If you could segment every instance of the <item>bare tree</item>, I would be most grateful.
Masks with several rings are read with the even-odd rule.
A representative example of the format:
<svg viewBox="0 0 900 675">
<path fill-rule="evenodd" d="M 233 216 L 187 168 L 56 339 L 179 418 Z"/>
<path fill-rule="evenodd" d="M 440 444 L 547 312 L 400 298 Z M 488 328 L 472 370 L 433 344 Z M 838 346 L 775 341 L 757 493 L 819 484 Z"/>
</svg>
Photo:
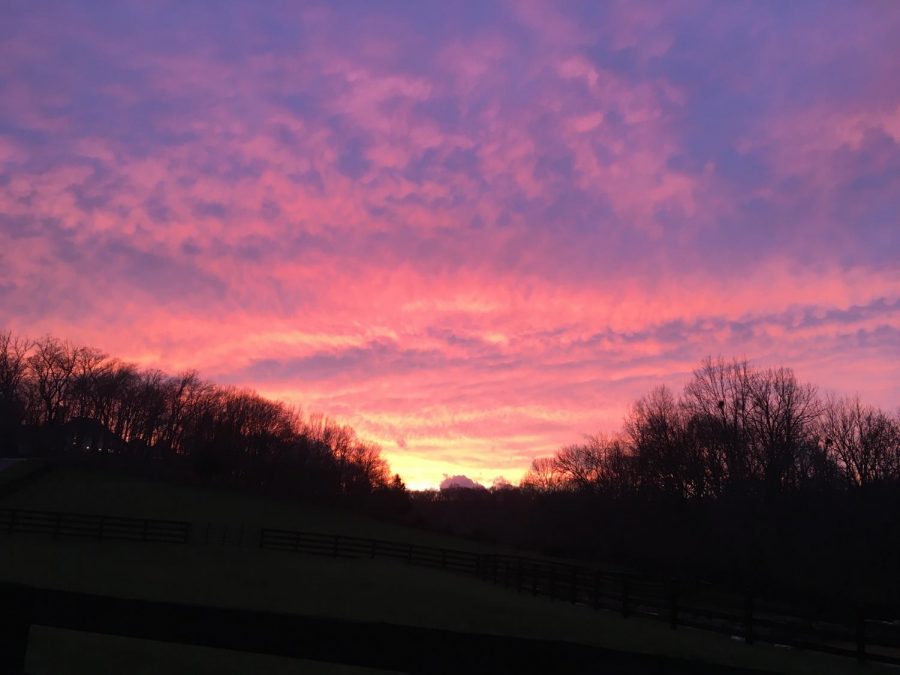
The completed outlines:
<svg viewBox="0 0 900 675">
<path fill-rule="evenodd" d="M 799 383 L 792 370 L 783 368 L 752 372 L 750 379 L 750 395 L 752 404 L 748 417 L 748 425 L 752 463 L 758 477 L 762 479 L 768 494 L 777 494 L 789 486 L 796 486 L 800 476 L 799 466 L 806 461 L 801 455 L 811 452 L 817 445 L 815 441 L 815 425 L 821 408 L 814 385 Z"/>
<path fill-rule="evenodd" d="M 521 481 L 521 486 L 525 489 L 537 492 L 551 492 L 560 489 L 563 484 L 563 478 L 558 470 L 555 458 L 549 457 L 537 458 L 533 460 L 530 468 Z"/>
<path fill-rule="evenodd" d="M 534 459 L 529 470 L 519 484 L 524 489 L 540 493 L 564 490 L 572 492 L 591 494 L 613 492 L 620 494 L 633 485 L 632 458 L 627 445 L 621 438 L 598 435 L 586 436 L 584 442 L 563 447 L 552 457 Z"/>
<path fill-rule="evenodd" d="M 347 493 L 367 493 L 374 489 L 388 486 L 390 476 L 388 464 L 381 455 L 381 448 L 377 444 L 360 441 L 354 445 L 348 459 L 350 468 L 348 472 L 349 478 L 344 488 Z"/>
<path fill-rule="evenodd" d="M 900 453 L 900 429 L 895 421 L 885 412 L 872 406 L 861 403 L 859 396 L 851 398 L 840 398 L 830 397 L 825 404 L 819 427 L 823 442 L 842 470 L 847 481 L 853 485 L 862 486 L 882 481 L 900 479 L 898 460 Z"/>
<path fill-rule="evenodd" d="M 6 332 L 0 332 L 0 400 L 5 402 L 20 401 L 23 395 L 22 391 L 23 381 L 27 372 L 27 357 L 31 344 L 26 340 L 13 335 L 11 331 Z"/>
<path fill-rule="evenodd" d="M 27 359 L 32 379 L 32 399 L 35 416 L 39 423 L 51 425 L 63 422 L 68 414 L 67 407 L 79 353 L 79 349 L 50 337 L 46 337 L 36 342 L 31 354 Z"/>
<path fill-rule="evenodd" d="M 714 494 L 721 495 L 728 491 L 743 491 L 752 473 L 750 463 L 748 422 L 752 403 L 750 380 L 751 370 L 747 361 L 737 361 L 727 362 L 721 358 L 715 361 L 707 357 L 686 386 L 682 403 L 690 417 L 692 430 L 696 442 L 701 446 L 706 457 L 707 473 L 710 488 Z"/>
<path fill-rule="evenodd" d="M 99 416 L 98 385 L 102 377 L 103 372 L 111 367 L 107 355 L 98 350 L 81 346 L 74 351 L 75 366 L 72 375 L 70 414 L 74 417 L 91 417 L 95 419 Z"/>
<path fill-rule="evenodd" d="M 26 401 L 25 380 L 27 373 L 27 359 L 30 346 L 29 342 L 14 335 L 10 332 L 0 333 L 0 451 L 8 451 L 15 455 L 18 451 L 17 433 L 26 413 Z"/>
<path fill-rule="evenodd" d="M 561 477 L 562 483 L 572 490 L 590 492 L 597 488 L 599 480 L 601 457 L 594 446 L 590 443 L 565 446 L 559 450 L 554 458 L 554 467 L 557 474 Z"/>
<path fill-rule="evenodd" d="M 596 490 L 602 494 L 618 497 L 631 493 L 637 484 L 635 455 L 625 439 L 620 436 L 607 436 L 599 434 L 588 437 L 587 441 L 594 459 Z"/>
<path fill-rule="evenodd" d="M 637 401 L 632 408 L 625 422 L 625 432 L 630 441 L 637 465 L 639 485 L 641 489 L 684 497 L 701 494 L 705 491 L 704 472 L 688 435 L 681 405 L 666 387 L 659 387 Z"/>
</svg>

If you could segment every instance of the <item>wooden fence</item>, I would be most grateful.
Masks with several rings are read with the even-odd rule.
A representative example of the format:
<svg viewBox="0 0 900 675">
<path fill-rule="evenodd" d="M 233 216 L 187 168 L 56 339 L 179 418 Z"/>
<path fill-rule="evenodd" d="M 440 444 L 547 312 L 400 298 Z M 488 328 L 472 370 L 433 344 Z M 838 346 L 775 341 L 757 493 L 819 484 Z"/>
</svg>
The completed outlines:
<svg viewBox="0 0 900 675">
<path fill-rule="evenodd" d="M 421 566 L 439 568 L 469 574 L 477 574 L 480 558 L 478 554 L 465 551 L 351 536 L 262 528 L 259 537 L 259 547 L 265 549 L 295 552 L 344 558 L 390 558 Z"/>
<path fill-rule="evenodd" d="M 900 665 L 900 623 L 889 613 L 880 615 L 870 608 L 838 606 L 817 612 L 800 612 L 794 607 L 776 604 L 748 594 L 743 596 L 718 592 L 710 586 L 603 571 L 586 567 L 520 556 L 479 553 L 366 538 L 320 533 L 264 528 L 259 531 L 259 548 L 342 558 L 389 558 L 412 564 L 444 569 L 468 575 L 524 593 L 621 613 L 623 617 L 636 616 L 665 621 L 673 628 L 687 626 L 716 632 L 739 638 L 750 644 L 757 641 L 893 664 Z"/>
<path fill-rule="evenodd" d="M 615 574 L 572 565 L 548 563 L 531 559 L 487 554 L 482 561 L 482 578 L 521 591 L 600 609 L 619 611 L 623 616 L 639 616 L 668 622 L 671 628 L 686 626 L 722 633 L 742 639 L 749 644 L 757 641 L 900 665 L 900 623 L 894 614 L 863 607 L 833 606 L 815 611 L 799 611 L 796 606 L 774 603 L 752 595 L 726 594 L 709 586 L 670 579 L 655 579 L 624 574 Z"/>
<path fill-rule="evenodd" d="M 143 518 L 137 518 L 52 511 L 7 508 L 0 510 L 0 531 L 5 533 L 42 534 L 60 537 L 78 537 L 100 539 L 153 542 L 162 543 L 186 543 L 190 540 L 191 524 L 186 522 Z"/>
</svg>

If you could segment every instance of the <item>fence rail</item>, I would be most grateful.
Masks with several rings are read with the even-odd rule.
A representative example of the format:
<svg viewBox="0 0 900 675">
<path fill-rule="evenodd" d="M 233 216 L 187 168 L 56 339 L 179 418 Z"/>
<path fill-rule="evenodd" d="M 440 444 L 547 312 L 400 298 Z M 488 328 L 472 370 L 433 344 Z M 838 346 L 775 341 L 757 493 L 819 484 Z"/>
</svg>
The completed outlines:
<svg viewBox="0 0 900 675">
<path fill-rule="evenodd" d="M 262 528 L 260 532 L 259 547 L 265 549 L 295 552 L 344 558 L 389 558 L 417 565 L 446 569 L 475 575 L 478 571 L 479 555 L 470 552 L 391 541 L 351 536 Z"/>
<path fill-rule="evenodd" d="M 153 519 L 51 511 L 6 508 L 0 510 L 0 533 L 48 534 L 54 536 L 165 543 L 187 543 L 190 537 L 191 525 L 187 522 Z"/>
</svg>

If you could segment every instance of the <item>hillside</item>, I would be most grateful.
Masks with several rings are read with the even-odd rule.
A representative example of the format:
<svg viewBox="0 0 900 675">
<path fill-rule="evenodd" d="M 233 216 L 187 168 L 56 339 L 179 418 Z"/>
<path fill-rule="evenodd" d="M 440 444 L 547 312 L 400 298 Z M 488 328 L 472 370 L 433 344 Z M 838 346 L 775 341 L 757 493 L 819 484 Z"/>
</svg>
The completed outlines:
<svg viewBox="0 0 900 675">
<path fill-rule="evenodd" d="M 1 579 L 46 587 L 138 598 L 301 613 L 493 634 L 559 640 L 790 673 L 826 673 L 853 672 L 856 666 L 849 660 L 758 644 L 750 648 L 726 637 L 688 629 L 671 630 L 662 623 L 633 618 L 625 620 L 615 614 L 530 596 L 446 572 L 381 560 L 337 560 L 257 549 L 248 539 L 198 537 L 187 545 L 82 540 L 32 535 L 5 535 L 0 560 Z M 64 470 L 49 473 L 0 502 L 0 506 L 7 506 L 188 519 L 198 523 L 230 524 L 232 535 L 241 522 L 248 527 L 261 522 L 286 527 L 325 530 L 471 548 L 473 543 L 382 523 L 357 515 L 242 496 L 231 493 L 135 479 L 125 481 L 102 471 Z M 172 659 L 192 673 L 191 649 L 110 638 L 38 629 L 28 656 L 34 675 L 53 671 L 53 654 L 72 653 L 85 669 L 66 672 L 97 672 L 103 659 L 92 661 L 90 654 L 114 654 L 116 662 Z M 269 659 L 266 672 L 291 672 L 295 664 Z"/>
</svg>

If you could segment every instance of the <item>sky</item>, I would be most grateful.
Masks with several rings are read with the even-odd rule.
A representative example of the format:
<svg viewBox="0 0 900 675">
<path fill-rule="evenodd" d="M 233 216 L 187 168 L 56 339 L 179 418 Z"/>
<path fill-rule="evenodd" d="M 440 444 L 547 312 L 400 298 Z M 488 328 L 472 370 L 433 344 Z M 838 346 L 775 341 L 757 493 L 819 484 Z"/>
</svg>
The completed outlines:
<svg viewBox="0 0 900 675">
<path fill-rule="evenodd" d="M 435 486 L 449 476 L 517 481 L 531 461 L 590 433 L 616 430 L 632 401 L 660 383 L 679 388 L 705 355 L 746 358 L 761 366 L 784 365 L 825 391 L 853 394 L 893 411 L 900 403 L 900 5 L 890 0 L 834 2 L 330 2 L 66 2 L 0 1 L 0 326 L 31 336 L 50 334 L 171 373 L 191 367 L 220 384 L 242 386 L 335 417 L 382 446 L 386 457 L 412 488 Z"/>
</svg>

